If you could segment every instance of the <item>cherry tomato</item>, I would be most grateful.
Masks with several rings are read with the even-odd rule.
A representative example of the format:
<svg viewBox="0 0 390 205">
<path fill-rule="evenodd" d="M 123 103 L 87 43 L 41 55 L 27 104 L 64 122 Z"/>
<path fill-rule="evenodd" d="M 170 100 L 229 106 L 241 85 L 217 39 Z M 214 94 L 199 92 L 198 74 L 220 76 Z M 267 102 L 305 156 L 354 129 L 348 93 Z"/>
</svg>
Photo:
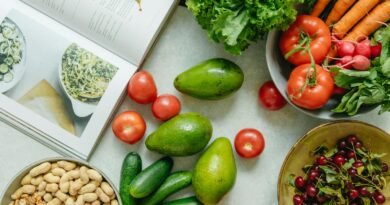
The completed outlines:
<svg viewBox="0 0 390 205">
<path fill-rule="evenodd" d="M 158 119 L 165 121 L 175 116 L 180 113 L 181 108 L 181 104 L 179 100 L 176 96 L 168 94 L 164 94 L 157 97 L 157 99 L 153 102 L 152 109 L 153 115 Z"/>
<path fill-rule="evenodd" d="M 278 110 L 285 106 L 286 105 L 286 101 L 281 94 L 277 89 L 273 81 L 266 81 L 261 87 L 259 91 L 259 98 L 264 107 L 270 110 Z"/>
<path fill-rule="evenodd" d="M 131 99 L 140 104 L 145 104 L 152 103 L 157 97 L 157 89 L 153 78 L 149 72 L 145 71 L 139 71 L 132 76 L 128 85 L 128 95 Z"/>
<path fill-rule="evenodd" d="M 144 135 L 146 130 L 146 125 L 144 120 L 142 116 L 136 112 L 132 111 L 125 111 L 116 116 L 112 124 L 112 129 L 116 137 L 122 141 L 129 144 L 134 144 L 140 140 Z"/>
<path fill-rule="evenodd" d="M 291 55 L 287 56 L 285 55 L 294 49 L 297 49 L 303 41 L 310 42 L 310 50 L 316 63 L 319 64 L 324 60 L 328 53 L 330 49 L 331 45 L 331 34 L 329 28 L 320 18 L 312 16 L 304 15 L 300 15 L 292 25 L 283 33 L 279 43 L 279 46 L 282 53 L 287 59 L 291 63 L 297 66 L 311 62 L 309 54 L 307 51 L 300 50 Z M 305 47 L 305 44 L 300 46 Z"/>
<path fill-rule="evenodd" d="M 334 81 L 331 74 L 320 66 L 316 64 L 316 77 L 314 77 L 314 68 L 312 68 L 310 64 L 306 64 L 298 66 L 294 69 L 290 75 L 287 85 L 287 92 L 289 97 L 294 104 L 300 107 L 312 110 L 320 108 L 324 106 L 332 95 L 334 87 Z M 309 78 L 306 77 L 309 73 Z"/>
<path fill-rule="evenodd" d="M 242 130 L 236 135 L 235 142 L 235 147 L 236 151 L 241 157 L 246 158 L 252 158 L 256 157 L 262 153 L 265 147 L 265 141 L 263 136 L 258 130 L 251 128 L 247 128 Z"/>
</svg>

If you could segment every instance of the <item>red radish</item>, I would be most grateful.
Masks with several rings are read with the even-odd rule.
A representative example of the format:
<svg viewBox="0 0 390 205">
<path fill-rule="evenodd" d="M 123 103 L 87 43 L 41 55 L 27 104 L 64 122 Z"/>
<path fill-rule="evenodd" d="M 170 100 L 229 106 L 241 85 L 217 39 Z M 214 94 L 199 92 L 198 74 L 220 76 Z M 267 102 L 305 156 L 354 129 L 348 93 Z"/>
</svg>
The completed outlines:
<svg viewBox="0 0 390 205">
<path fill-rule="evenodd" d="M 359 55 L 357 55 L 353 57 L 352 66 L 354 68 L 357 70 L 368 70 L 368 69 L 370 66 L 370 62 L 369 58 L 365 57 L 367 56 Z"/>
<path fill-rule="evenodd" d="M 334 87 L 333 94 L 336 95 L 341 95 L 345 94 L 346 90 L 343 88 L 339 87 L 335 85 Z"/>
<path fill-rule="evenodd" d="M 338 41 L 336 45 L 337 45 L 337 51 L 339 56 L 342 57 L 347 56 L 351 56 L 353 55 L 355 51 L 355 47 L 353 43 L 345 41 Z"/>
<path fill-rule="evenodd" d="M 372 58 L 376 58 L 376 57 L 380 56 L 382 48 L 381 43 L 379 43 L 376 45 L 370 46 L 371 50 L 371 54 Z"/>
<path fill-rule="evenodd" d="M 353 57 L 351 56 L 345 56 L 341 58 L 340 61 L 341 64 L 343 68 L 347 69 L 351 69 L 352 68 L 352 64 L 350 63 L 353 59 Z"/>
<path fill-rule="evenodd" d="M 366 56 L 364 57 L 371 58 L 371 51 L 370 44 L 368 39 L 365 40 L 358 43 L 356 43 L 355 52 L 354 51 L 354 56 L 359 55 Z"/>
</svg>

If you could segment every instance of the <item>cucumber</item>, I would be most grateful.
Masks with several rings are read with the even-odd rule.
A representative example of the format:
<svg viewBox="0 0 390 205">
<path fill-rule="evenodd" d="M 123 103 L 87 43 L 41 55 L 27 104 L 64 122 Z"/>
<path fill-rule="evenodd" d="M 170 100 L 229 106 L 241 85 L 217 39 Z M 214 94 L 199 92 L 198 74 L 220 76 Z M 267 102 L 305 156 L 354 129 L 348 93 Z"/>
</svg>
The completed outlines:
<svg viewBox="0 0 390 205">
<path fill-rule="evenodd" d="M 173 166 L 173 160 L 169 157 L 163 157 L 155 162 L 151 165 L 138 174 L 135 179 L 131 182 L 129 191 L 131 195 L 135 198 L 143 198 L 149 195 L 159 188 L 160 186 L 168 176 Z"/>
<path fill-rule="evenodd" d="M 14 76 L 13 75 L 13 74 L 9 72 L 10 73 L 7 73 L 5 74 L 3 79 L 5 83 L 8 83 L 12 81 Z"/>
<path fill-rule="evenodd" d="M 141 172 L 142 168 L 142 161 L 140 157 L 137 153 L 133 152 L 129 152 L 126 156 L 123 161 L 122 165 L 120 183 L 120 187 L 119 192 L 121 200 L 123 205 L 135 205 L 137 204 L 134 198 L 130 195 L 129 190 L 130 185 L 134 178 Z"/>
<path fill-rule="evenodd" d="M 155 205 L 159 204 L 165 199 L 172 194 L 190 185 L 192 180 L 192 172 L 188 171 L 181 171 L 173 173 L 163 182 L 163 183 L 155 193 L 141 202 L 140 205 Z"/>
<path fill-rule="evenodd" d="M 9 68 L 7 64 L 0 64 L 0 72 L 1 74 L 5 74 L 9 72 Z"/>
<path fill-rule="evenodd" d="M 195 196 L 191 196 L 191 197 L 184 198 L 171 201 L 163 203 L 163 205 L 202 205 L 204 204 L 200 202 Z"/>
</svg>

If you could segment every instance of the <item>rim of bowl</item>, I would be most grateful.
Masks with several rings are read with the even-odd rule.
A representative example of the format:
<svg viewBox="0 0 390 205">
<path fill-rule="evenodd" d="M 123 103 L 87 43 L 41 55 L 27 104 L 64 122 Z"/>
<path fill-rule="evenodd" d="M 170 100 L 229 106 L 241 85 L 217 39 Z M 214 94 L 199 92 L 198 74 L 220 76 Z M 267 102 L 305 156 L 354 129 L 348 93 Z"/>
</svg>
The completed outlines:
<svg viewBox="0 0 390 205">
<path fill-rule="evenodd" d="M 19 171 L 12 178 L 7 184 L 5 188 L 1 194 L 1 198 L 2 200 L 13 182 L 20 176 L 25 172 L 42 163 L 47 162 L 61 161 L 62 160 L 67 161 L 74 162 L 80 165 L 84 165 L 97 171 L 101 174 L 104 180 L 109 183 L 109 184 L 114 191 L 117 200 L 119 204 L 119 205 L 123 205 L 118 191 L 110 179 L 99 169 L 89 163 L 89 162 L 79 159 L 72 158 L 68 157 L 47 157 L 49 158 L 45 158 L 41 159 L 29 164 Z"/>
<path fill-rule="evenodd" d="M 281 188 L 282 172 L 291 156 L 291 154 L 296 148 L 298 144 L 299 144 L 310 136 L 310 134 L 321 128 L 336 124 L 345 123 L 353 123 L 368 126 L 378 130 L 379 131 L 384 133 L 390 137 L 389 133 L 378 127 L 374 125 L 364 122 L 356 120 L 337 120 L 335 121 L 329 122 L 322 124 L 319 125 L 311 129 L 307 132 L 300 138 L 298 140 L 290 149 L 285 158 L 281 167 L 279 171 L 277 189 L 277 197 L 278 205 L 280 202 Z"/>
</svg>

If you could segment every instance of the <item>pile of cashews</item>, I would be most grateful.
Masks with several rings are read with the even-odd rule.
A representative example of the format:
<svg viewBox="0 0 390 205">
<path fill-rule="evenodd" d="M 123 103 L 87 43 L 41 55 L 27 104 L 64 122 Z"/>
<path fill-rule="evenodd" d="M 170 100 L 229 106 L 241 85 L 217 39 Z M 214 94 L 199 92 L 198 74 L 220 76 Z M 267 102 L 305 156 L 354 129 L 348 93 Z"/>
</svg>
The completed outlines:
<svg viewBox="0 0 390 205">
<path fill-rule="evenodd" d="M 113 189 L 96 170 L 84 166 L 80 166 L 75 163 L 67 161 L 59 161 L 55 162 L 45 162 L 31 169 L 27 175 L 21 180 L 21 187 L 19 188 L 11 195 L 12 201 L 9 205 L 119 205 L 116 195 Z"/>
</svg>

